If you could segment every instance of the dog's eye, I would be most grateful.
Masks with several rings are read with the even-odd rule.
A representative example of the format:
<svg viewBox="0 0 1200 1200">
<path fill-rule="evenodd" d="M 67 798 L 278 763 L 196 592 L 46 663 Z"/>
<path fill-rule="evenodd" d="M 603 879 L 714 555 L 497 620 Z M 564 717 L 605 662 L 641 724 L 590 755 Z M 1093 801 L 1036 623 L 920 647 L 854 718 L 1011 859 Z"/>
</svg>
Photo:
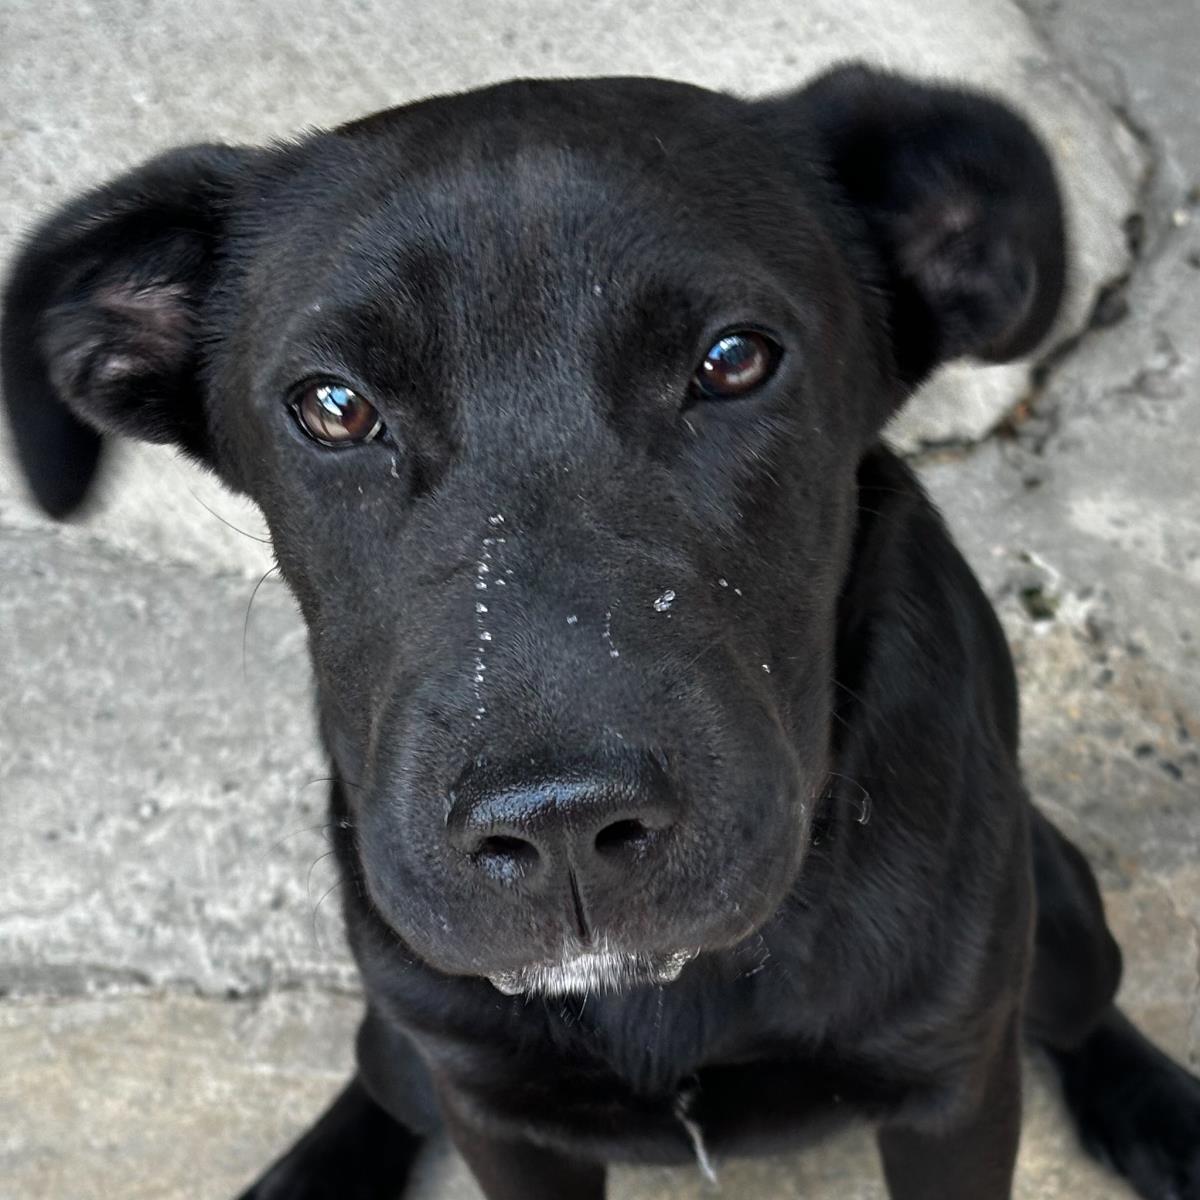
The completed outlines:
<svg viewBox="0 0 1200 1200">
<path fill-rule="evenodd" d="M 747 394 L 767 381 L 775 371 L 781 352 L 777 344 L 761 333 L 747 330 L 724 335 L 709 348 L 693 378 L 694 389 L 704 396 L 719 398 L 736 398 Z"/>
<path fill-rule="evenodd" d="M 312 438 L 323 445 L 336 446 L 368 442 L 377 437 L 384 429 L 378 412 L 368 401 L 346 386 L 332 383 L 307 385 L 293 405 L 293 412 L 302 429 Z"/>
</svg>

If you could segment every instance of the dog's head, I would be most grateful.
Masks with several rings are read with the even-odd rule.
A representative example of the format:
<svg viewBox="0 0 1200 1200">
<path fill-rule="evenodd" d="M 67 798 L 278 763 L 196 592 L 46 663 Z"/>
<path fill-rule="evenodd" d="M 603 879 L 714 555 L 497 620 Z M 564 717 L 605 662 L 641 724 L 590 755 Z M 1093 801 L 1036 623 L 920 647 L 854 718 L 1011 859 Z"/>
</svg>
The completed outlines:
<svg viewBox="0 0 1200 1200">
<path fill-rule="evenodd" d="M 281 568 L 308 622 L 325 739 L 349 798 L 358 864 L 375 908 L 421 959 L 444 972 L 487 976 L 508 991 L 669 979 L 693 953 L 737 944 L 774 913 L 797 876 L 829 766 L 836 612 L 856 519 L 856 465 L 891 412 L 940 360 L 965 354 L 998 361 L 1029 351 L 1051 322 L 1063 285 L 1062 217 L 1051 167 L 1025 124 L 993 100 L 848 66 L 787 97 L 755 102 L 644 79 L 520 82 L 408 106 L 270 151 L 209 146 L 173 151 L 67 206 L 29 240 L 4 296 L 4 392 L 23 462 L 42 506 L 61 516 L 81 501 L 98 460 L 101 430 L 177 444 L 263 508 Z"/>
</svg>

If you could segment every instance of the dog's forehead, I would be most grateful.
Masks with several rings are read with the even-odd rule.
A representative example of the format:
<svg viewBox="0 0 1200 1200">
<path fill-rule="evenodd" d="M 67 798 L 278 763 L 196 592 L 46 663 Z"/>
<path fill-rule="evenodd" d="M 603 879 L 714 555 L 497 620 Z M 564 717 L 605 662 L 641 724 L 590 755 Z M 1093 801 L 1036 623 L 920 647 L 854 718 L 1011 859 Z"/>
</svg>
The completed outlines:
<svg viewBox="0 0 1200 1200">
<path fill-rule="evenodd" d="M 690 233 L 711 236 L 717 224 L 726 238 L 785 217 L 800 218 L 796 204 L 808 181 L 803 155 L 790 154 L 761 126 L 755 105 L 698 87 L 649 79 L 519 81 L 391 109 L 316 137 L 285 154 L 282 174 L 289 196 L 276 198 L 301 221 L 320 226 L 324 241 L 336 225 L 339 245 L 347 246 L 356 227 L 364 241 L 407 234 L 463 243 L 473 231 L 500 237 L 549 231 L 559 256 L 581 237 L 614 224 L 650 233 L 657 224 L 682 241 Z"/>
<path fill-rule="evenodd" d="M 459 299 L 520 292 L 524 303 L 561 288 L 558 301 L 620 278 L 634 291 L 649 280 L 677 292 L 705 292 L 707 281 L 761 278 L 789 257 L 813 267 L 832 260 L 830 245 L 807 207 L 808 194 L 793 165 L 781 166 L 779 148 L 756 126 L 744 101 L 685 85 L 638 79 L 517 82 L 386 111 L 314 139 L 293 151 L 273 195 L 274 210 L 255 227 L 269 227 L 268 249 L 250 268 L 255 295 L 277 293 L 282 306 L 290 307 L 301 290 L 323 304 L 325 295 L 393 295 L 416 308 L 452 293 Z"/>
<path fill-rule="evenodd" d="M 362 144 L 388 140 L 409 152 L 446 150 L 501 154 L 517 140 L 530 144 L 538 140 L 613 152 L 614 156 L 656 144 L 660 152 L 668 151 L 668 143 L 693 131 L 710 132 L 741 122 L 749 111 L 746 103 L 732 96 L 685 83 L 650 78 L 516 79 L 466 92 L 434 97 L 388 109 L 342 125 L 334 133 Z"/>
</svg>

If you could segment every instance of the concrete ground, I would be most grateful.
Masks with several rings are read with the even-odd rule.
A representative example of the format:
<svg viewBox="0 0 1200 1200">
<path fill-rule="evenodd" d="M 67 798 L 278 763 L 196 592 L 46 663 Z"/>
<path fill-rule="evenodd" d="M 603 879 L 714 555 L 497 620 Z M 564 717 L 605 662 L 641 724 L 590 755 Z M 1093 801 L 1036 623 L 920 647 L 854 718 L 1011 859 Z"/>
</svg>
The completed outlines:
<svg viewBox="0 0 1200 1200">
<path fill-rule="evenodd" d="M 1200 460 L 1197 294 L 1200 289 L 1200 101 L 1194 68 L 1200 21 L 1194 0 L 1130 6 L 1122 0 L 815 0 L 803 6 L 772 0 L 750 8 L 669 0 L 594 5 L 450 0 L 434 5 L 284 3 L 0 0 L 0 250 L 6 258 L 20 229 L 63 197 L 167 144 L 198 138 L 260 140 L 424 94 L 517 74 L 655 73 L 753 92 L 783 87 L 849 54 L 990 85 L 1030 111 L 1056 151 L 1069 193 L 1078 264 L 1073 298 L 1052 350 L 1033 367 L 957 370 L 917 400 L 895 437 L 910 450 L 1000 610 L 1018 659 L 1024 691 L 1026 769 L 1033 794 L 1093 858 L 1128 965 L 1123 1004 L 1170 1052 L 1200 1068 L 1200 511 L 1194 484 Z M 314 747 L 303 636 L 289 597 L 270 579 L 249 598 L 270 558 L 254 516 L 165 452 L 124 449 L 113 456 L 103 499 L 86 523 L 53 528 L 29 510 L 7 458 L 0 464 L 0 1200 L 220 1200 L 231 1195 L 308 1122 L 345 1077 L 358 1005 L 353 971 L 341 942 L 322 832 L 324 767 Z M 720 1165 L 721 1194 L 738 1200 L 884 1196 L 869 1138 L 855 1134 L 795 1160 Z M 1033 1061 L 1017 1195 L 1027 1200 L 1121 1197 L 1129 1193 L 1081 1157 L 1039 1063 Z M 693 1170 L 617 1172 L 610 1193 L 642 1200 L 714 1195 Z M 423 1166 L 420 1198 L 478 1196 L 455 1157 L 436 1146 Z"/>
</svg>

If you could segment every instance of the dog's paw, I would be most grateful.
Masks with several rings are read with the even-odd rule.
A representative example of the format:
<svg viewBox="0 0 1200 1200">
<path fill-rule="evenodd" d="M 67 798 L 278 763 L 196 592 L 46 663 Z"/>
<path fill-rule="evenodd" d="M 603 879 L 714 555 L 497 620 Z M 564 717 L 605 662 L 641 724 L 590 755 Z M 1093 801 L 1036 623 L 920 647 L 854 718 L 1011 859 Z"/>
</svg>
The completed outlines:
<svg viewBox="0 0 1200 1200">
<path fill-rule="evenodd" d="M 237 1200 L 356 1200 L 361 1196 L 372 1195 L 376 1196 L 391 1194 L 377 1192 L 368 1193 L 358 1190 L 353 1179 L 338 1181 L 319 1176 L 306 1176 L 290 1170 L 280 1170 L 277 1166 L 237 1196 Z"/>
<path fill-rule="evenodd" d="M 1123 1017 L 1097 1032 L 1080 1051 L 1058 1057 L 1066 1098 L 1086 1150 L 1127 1178 L 1138 1194 L 1148 1200 L 1200 1200 L 1200 1080 L 1148 1043 Z"/>
<path fill-rule="evenodd" d="M 1137 1192 L 1148 1200 L 1200 1200 L 1200 1081 L 1172 1064 L 1172 1069 L 1153 1073 L 1129 1088 L 1125 1095 L 1108 1104 L 1097 1104 L 1095 1124 L 1089 1129 L 1080 1125 L 1085 1142 L 1127 1177 Z"/>
</svg>

